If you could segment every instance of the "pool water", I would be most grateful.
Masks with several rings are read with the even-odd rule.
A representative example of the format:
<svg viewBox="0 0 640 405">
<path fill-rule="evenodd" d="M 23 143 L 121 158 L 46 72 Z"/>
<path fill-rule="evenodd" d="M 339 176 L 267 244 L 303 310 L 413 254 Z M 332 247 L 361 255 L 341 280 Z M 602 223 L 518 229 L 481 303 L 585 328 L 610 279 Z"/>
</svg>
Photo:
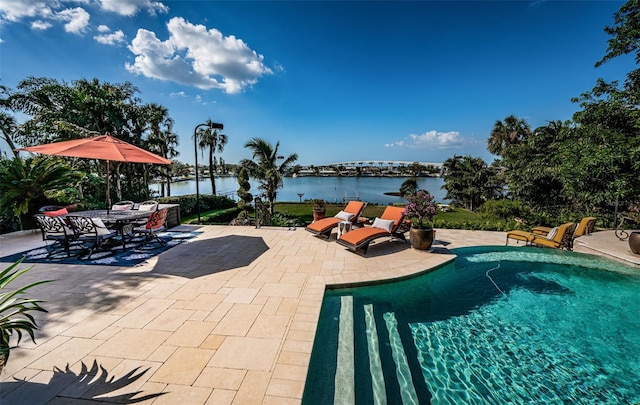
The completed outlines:
<svg viewBox="0 0 640 405">
<path fill-rule="evenodd" d="M 328 291 L 325 295 L 303 398 L 303 404 L 355 403 L 360 404 L 500 404 L 504 403 L 587 404 L 640 404 L 640 270 L 588 255 L 547 249 L 515 247 L 475 247 L 452 250 L 458 256 L 454 262 L 412 279 L 374 286 Z"/>
</svg>

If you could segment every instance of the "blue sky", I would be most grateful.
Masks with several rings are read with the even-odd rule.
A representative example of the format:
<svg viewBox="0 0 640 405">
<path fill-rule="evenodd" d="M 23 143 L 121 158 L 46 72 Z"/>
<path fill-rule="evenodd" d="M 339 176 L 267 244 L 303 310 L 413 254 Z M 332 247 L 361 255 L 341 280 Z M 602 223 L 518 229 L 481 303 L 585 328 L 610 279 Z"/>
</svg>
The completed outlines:
<svg viewBox="0 0 640 405">
<path fill-rule="evenodd" d="M 527 119 L 533 128 L 555 119 L 568 120 L 579 107 L 569 100 L 592 88 L 597 78 L 623 81 L 626 73 L 635 67 L 632 58 L 620 57 L 597 69 L 593 65 L 605 54 L 608 37 L 603 30 L 623 3 L 618 1 L 453 1 L 369 2 L 253 1 L 55 0 L 1 0 L 0 5 L 0 83 L 11 88 L 29 76 L 48 77 L 69 82 L 83 78 L 116 83 L 131 82 L 141 91 L 137 95 L 146 103 L 156 102 L 168 108 L 180 140 L 178 160 L 193 163 L 193 128 L 209 119 L 223 123 L 229 140 L 222 157 L 231 164 L 251 155 L 242 145 L 254 136 L 280 143 L 282 154 L 298 153 L 300 165 L 322 164 L 345 161 L 392 160 L 440 162 L 456 154 L 478 156 L 490 162 L 495 158 L 486 151 L 486 140 L 495 122 L 511 114 Z"/>
</svg>

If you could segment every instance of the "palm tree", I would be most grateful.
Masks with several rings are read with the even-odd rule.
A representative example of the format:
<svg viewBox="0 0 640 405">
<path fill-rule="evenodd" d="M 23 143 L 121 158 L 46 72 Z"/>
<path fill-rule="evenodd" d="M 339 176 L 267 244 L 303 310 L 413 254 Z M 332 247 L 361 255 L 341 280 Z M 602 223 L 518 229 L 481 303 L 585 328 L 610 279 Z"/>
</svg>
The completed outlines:
<svg viewBox="0 0 640 405">
<path fill-rule="evenodd" d="M 285 173 L 290 166 L 297 161 L 298 155 L 294 153 L 285 158 L 279 155 L 279 142 L 276 143 L 275 148 L 267 141 L 261 138 L 253 138 L 247 142 L 244 146 L 252 151 L 252 160 L 244 159 L 240 160 L 240 165 L 247 168 L 251 176 L 259 180 L 260 184 L 259 188 L 263 190 L 269 203 L 269 210 L 272 215 L 274 212 L 274 204 L 277 194 L 277 190 L 282 187 L 282 179 Z M 279 159 L 282 159 L 282 163 L 278 164 Z"/>
<path fill-rule="evenodd" d="M 199 140 L 198 145 L 201 150 L 208 149 L 209 155 L 209 170 L 212 189 L 212 194 L 216 195 L 215 178 L 215 153 L 217 152 L 221 153 L 223 151 L 228 139 L 227 135 L 219 133 L 217 129 L 212 129 L 214 122 L 209 118 L 206 123 L 208 126 L 200 128 L 198 134 Z"/>
<path fill-rule="evenodd" d="M 146 106 L 147 114 L 147 118 L 150 128 L 150 133 L 147 140 L 152 151 L 170 160 L 178 156 L 178 152 L 176 148 L 178 144 L 178 137 L 173 131 L 174 120 L 169 117 L 168 109 L 166 107 L 153 103 Z M 162 176 L 166 178 L 167 196 L 171 195 L 170 187 L 171 179 L 171 166 L 162 167 Z M 165 195 L 164 182 L 162 185 L 161 197 Z"/>
<path fill-rule="evenodd" d="M 531 133 L 529 125 L 525 119 L 520 119 L 513 115 L 504 118 L 504 122 L 497 120 L 487 142 L 487 150 L 491 153 L 504 157 L 506 152 L 511 146 L 516 145 L 528 138 Z"/>
<path fill-rule="evenodd" d="M 5 112 L 0 111 L 0 135 L 2 139 L 6 142 L 14 157 L 17 157 L 18 153 L 15 149 L 15 146 L 12 139 L 12 134 L 17 130 L 17 124 L 15 118 L 11 115 Z"/>
</svg>

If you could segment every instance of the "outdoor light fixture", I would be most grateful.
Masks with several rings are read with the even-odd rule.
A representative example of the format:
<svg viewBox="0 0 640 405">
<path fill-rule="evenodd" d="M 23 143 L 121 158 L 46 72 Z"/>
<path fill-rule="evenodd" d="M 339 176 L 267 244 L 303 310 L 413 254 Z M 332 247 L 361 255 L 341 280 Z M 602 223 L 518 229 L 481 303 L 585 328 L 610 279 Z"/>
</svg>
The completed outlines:
<svg viewBox="0 0 640 405">
<path fill-rule="evenodd" d="M 194 141 L 195 163 L 195 169 L 196 191 L 196 205 L 197 209 L 198 225 L 200 222 L 200 210 L 199 187 L 198 159 L 197 157 L 198 151 L 198 141 L 197 134 L 198 128 L 203 127 L 208 127 L 211 129 L 222 129 L 224 128 L 223 124 L 219 123 L 215 123 L 210 121 L 209 123 L 201 124 L 197 125 L 194 129 Z"/>
</svg>

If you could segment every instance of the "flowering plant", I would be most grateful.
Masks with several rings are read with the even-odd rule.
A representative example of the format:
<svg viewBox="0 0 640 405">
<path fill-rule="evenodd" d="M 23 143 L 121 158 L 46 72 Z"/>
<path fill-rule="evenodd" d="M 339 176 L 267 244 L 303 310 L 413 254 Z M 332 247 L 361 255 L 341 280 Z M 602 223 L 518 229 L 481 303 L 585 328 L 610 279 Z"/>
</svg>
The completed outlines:
<svg viewBox="0 0 640 405">
<path fill-rule="evenodd" d="M 633 203 L 628 207 L 627 216 L 635 221 L 635 222 L 640 223 L 640 201 L 636 201 Z"/>
<path fill-rule="evenodd" d="M 412 225 L 420 229 L 427 228 L 434 217 L 438 212 L 436 203 L 434 201 L 434 197 L 425 190 L 419 190 L 414 193 L 405 197 L 409 203 L 405 206 L 404 215 L 412 220 Z"/>
</svg>

